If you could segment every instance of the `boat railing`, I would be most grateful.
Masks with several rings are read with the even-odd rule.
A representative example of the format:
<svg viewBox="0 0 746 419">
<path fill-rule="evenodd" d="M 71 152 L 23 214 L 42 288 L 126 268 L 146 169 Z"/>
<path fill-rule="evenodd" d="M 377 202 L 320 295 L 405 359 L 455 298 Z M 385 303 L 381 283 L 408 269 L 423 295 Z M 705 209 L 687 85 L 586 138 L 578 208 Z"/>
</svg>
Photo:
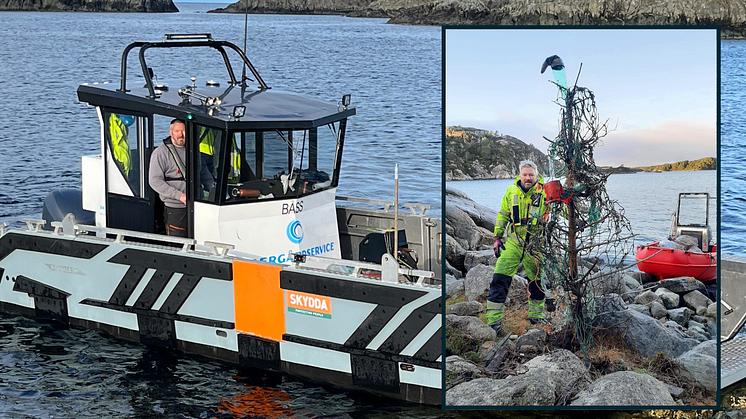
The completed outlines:
<svg viewBox="0 0 746 419">
<path fill-rule="evenodd" d="M 390 283 L 399 283 L 421 287 L 438 288 L 440 287 L 436 284 L 426 282 L 435 278 L 435 272 L 402 268 L 391 254 L 385 254 L 382 259 L 382 264 L 360 261 L 334 259 L 318 256 L 311 256 L 300 254 L 290 253 L 289 258 L 292 262 L 292 267 L 299 270 L 333 272 L 344 276 L 362 279 L 371 279 L 380 274 L 380 281 Z M 415 281 L 400 282 L 401 276 L 417 278 Z"/>
<path fill-rule="evenodd" d="M 382 200 L 377 200 L 362 198 L 355 198 L 351 197 L 337 196 L 336 199 L 341 201 L 345 201 L 358 203 L 362 203 L 374 205 L 383 206 L 383 211 L 389 213 L 389 212 L 393 213 L 394 202 Z M 424 216 L 427 210 L 431 209 L 430 205 L 415 203 L 401 203 L 400 205 L 405 208 L 409 209 L 412 215 Z"/>
</svg>

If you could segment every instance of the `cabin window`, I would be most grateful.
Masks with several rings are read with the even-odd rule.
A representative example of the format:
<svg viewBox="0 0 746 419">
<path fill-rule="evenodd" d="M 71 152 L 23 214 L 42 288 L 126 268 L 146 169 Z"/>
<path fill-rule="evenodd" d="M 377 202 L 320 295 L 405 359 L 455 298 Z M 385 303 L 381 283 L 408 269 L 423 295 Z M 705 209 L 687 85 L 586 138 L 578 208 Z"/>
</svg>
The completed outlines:
<svg viewBox="0 0 746 419">
<path fill-rule="evenodd" d="M 214 187 L 209 188 L 204 184 L 205 172 L 209 173 L 213 180 L 221 178 L 222 165 L 220 163 L 226 141 L 226 134 L 223 130 L 200 125 L 196 125 L 196 131 L 199 153 L 198 170 L 201 175 L 197 195 L 195 199 L 202 202 L 216 203 L 217 198 Z"/>
<path fill-rule="evenodd" d="M 106 128 L 105 132 L 109 151 L 119 171 L 118 175 L 124 179 L 129 187 L 130 191 L 119 190 L 118 183 L 110 178 L 118 174 L 109 172 L 109 191 L 121 194 L 144 198 L 146 194 L 144 181 L 146 170 L 143 166 L 149 155 L 140 155 L 139 150 L 149 151 L 150 143 L 147 126 L 148 118 L 124 113 L 106 112 L 105 117 Z"/>
<path fill-rule="evenodd" d="M 339 151 L 339 123 L 335 123 L 307 130 L 236 132 L 232 134 L 233 143 L 230 149 L 240 151 L 236 153 L 231 152 L 230 165 L 241 168 L 237 176 L 235 170 L 228 171 L 228 181 L 227 202 L 242 202 L 248 200 L 278 199 L 305 195 L 336 186 L 335 167 Z"/>
</svg>

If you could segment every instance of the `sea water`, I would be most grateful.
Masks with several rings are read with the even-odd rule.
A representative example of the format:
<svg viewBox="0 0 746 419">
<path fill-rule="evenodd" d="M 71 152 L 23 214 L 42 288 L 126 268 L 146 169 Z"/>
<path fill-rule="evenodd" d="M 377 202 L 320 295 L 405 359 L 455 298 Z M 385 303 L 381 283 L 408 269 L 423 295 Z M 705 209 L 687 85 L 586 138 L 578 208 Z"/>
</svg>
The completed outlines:
<svg viewBox="0 0 746 419">
<path fill-rule="evenodd" d="M 154 418 L 313 417 L 346 418 L 353 416 L 426 418 L 445 415 L 440 410 L 371 397 L 291 377 L 254 370 L 246 370 L 107 338 L 95 331 L 63 330 L 56 326 L 19 317 L 0 315 L 0 418 Z M 400 166 L 400 201 L 432 205 L 431 213 L 439 215 L 441 197 L 440 28 L 386 25 L 384 19 L 354 19 L 337 16 L 249 15 L 247 54 L 270 87 L 313 96 L 336 104 L 348 92 L 358 113 L 349 122 L 338 195 L 393 201 L 395 162 Z M 165 33 L 211 33 L 214 38 L 244 45 L 244 15 L 203 13 L 221 4 L 179 4 L 182 14 L 0 12 L 0 98 L 4 104 L 0 108 L 0 219 L 17 226 L 24 217 L 40 218 L 44 196 L 55 189 L 80 187 L 80 156 L 100 154 L 97 111 L 77 101 L 76 89 L 82 82 L 118 82 L 122 49 L 132 41 L 160 41 Z M 205 58 L 188 54 L 166 55 L 166 62 L 159 62 L 157 49 L 147 53 L 159 67 L 157 74 L 163 80 L 169 73 L 210 78 Z M 132 58 L 131 81 L 142 83 L 136 60 Z M 156 139 L 167 137 L 167 132 L 156 132 Z"/>
</svg>

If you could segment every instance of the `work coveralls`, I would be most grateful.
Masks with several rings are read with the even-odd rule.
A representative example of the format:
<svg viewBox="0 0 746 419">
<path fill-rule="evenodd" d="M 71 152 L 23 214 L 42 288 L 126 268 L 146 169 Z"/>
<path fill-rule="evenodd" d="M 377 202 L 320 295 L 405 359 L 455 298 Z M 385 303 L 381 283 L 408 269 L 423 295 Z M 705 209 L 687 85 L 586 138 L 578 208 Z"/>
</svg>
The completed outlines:
<svg viewBox="0 0 746 419">
<path fill-rule="evenodd" d="M 519 264 L 522 262 L 528 278 L 530 296 L 529 300 L 528 317 L 535 321 L 543 318 L 544 302 L 545 295 L 539 285 L 541 278 L 541 255 L 530 252 L 524 245 L 528 234 L 536 235 L 540 234 L 543 220 L 546 214 L 546 195 L 543 189 L 543 180 L 541 176 L 537 176 L 537 182 L 527 192 L 522 189 L 519 175 L 514 184 L 509 187 L 504 195 L 498 214 L 494 231 L 494 236 L 500 238 L 505 247 L 497 261 L 487 300 L 487 323 L 492 324 L 501 321 L 504 313 L 503 307 L 512 278 L 516 274 Z"/>
</svg>

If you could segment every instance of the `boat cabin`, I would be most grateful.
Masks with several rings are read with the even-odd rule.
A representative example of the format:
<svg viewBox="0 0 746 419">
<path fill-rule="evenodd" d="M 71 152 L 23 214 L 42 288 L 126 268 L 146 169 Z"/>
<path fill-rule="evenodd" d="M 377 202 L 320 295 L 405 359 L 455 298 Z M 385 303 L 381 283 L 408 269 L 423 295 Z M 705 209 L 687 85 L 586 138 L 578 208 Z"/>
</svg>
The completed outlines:
<svg viewBox="0 0 746 419">
<path fill-rule="evenodd" d="M 171 120 L 180 119 L 185 123 L 186 159 L 183 163 L 186 176 L 187 236 L 201 242 L 208 241 L 232 244 L 236 250 L 270 262 L 283 263 L 289 252 L 340 258 L 340 247 L 335 206 L 335 192 L 339 179 L 347 118 L 355 114 L 355 108 L 349 108 L 349 94 L 336 104 L 295 94 L 274 90 L 268 87 L 242 50 L 229 42 L 213 40 L 209 35 L 166 35 L 162 42 L 134 42 L 123 51 L 120 85 L 101 83 L 80 85 L 78 99 L 96 108 L 101 126 L 101 155 L 82 157 L 82 208 L 95 212 L 96 226 L 152 233 L 163 233 L 163 202 L 148 184 L 151 154 L 169 134 Z M 157 77 L 159 69 L 150 68 L 144 56 L 147 50 L 176 48 L 178 53 L 211 54 L 225 65 L 224 78 L 199 79 L 194 76 L 168 83 Z M 128 82 L 127 75 L 129 53 L 137 49 L 142 77 Z M 239 76 L 228 55 L 241 63 L 243 74 Z"/>
</svg>

